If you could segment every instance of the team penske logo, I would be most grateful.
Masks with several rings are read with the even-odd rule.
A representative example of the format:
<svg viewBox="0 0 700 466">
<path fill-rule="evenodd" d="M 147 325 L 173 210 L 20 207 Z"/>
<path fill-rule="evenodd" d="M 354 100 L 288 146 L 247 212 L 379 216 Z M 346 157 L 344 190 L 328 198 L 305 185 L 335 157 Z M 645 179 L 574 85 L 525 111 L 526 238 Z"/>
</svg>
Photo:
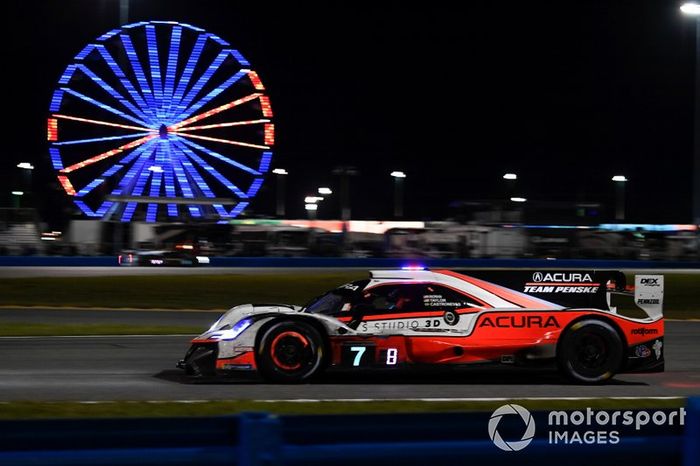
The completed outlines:
<svg viewBox="0 0 700 466">
<path fill-rule="evenodd" d="M 591 273 L 567 272 L 534 272 L 532 276 L 532 281 L 525 284 L 523 292 L 528 293 L 544 293 L 548 294 L 552 293 L 575 294 L 579 294 L 590 293 L 594 294 L 598 292 L 600 285 L 599 283 L 594 283 Z"/>
<path fill-rule="evenodd" d="M 522 315 L 487 316 L 479 323 L 479 328 L 483 327 L 506 328 L 560 328 L 560 325 L 554 316 Z"/>
</svg>

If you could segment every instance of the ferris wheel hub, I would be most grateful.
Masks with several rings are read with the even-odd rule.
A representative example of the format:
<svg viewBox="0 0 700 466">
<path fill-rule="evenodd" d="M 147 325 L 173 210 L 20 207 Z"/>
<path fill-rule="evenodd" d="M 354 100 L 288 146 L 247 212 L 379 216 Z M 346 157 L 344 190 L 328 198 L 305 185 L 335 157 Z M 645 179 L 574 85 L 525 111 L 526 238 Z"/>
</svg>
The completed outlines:
<svg viewBox="0 0 700 466">
<path fill-rule="evenodd" d="M 166 138 L 167 140 L 168 134 L 168 128 L 165 124 L 161 124 L 161 125 L 159 128 L 159 136 L 162 138 Z"/>
</svg>

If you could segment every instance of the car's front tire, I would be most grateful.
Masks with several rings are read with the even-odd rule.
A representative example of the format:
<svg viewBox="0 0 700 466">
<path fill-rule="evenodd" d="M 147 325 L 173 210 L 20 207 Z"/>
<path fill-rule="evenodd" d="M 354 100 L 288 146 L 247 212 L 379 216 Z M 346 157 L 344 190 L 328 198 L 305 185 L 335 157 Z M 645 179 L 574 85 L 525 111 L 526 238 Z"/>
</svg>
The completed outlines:
<svg viewBox="0 0 700 466">
<path fill-rule="evenodd" d="M 309 379 L 320 372 L 323 368 L 325 357 L 324 341 L 319 331 L 311 325 L 301 321 L 280 321 L 273 324 L 264 330 L 256 345 L 256 364 L 259 372 L 266 381 L 286 383 L 298 383 Z"/>
<path fill-rule="evenodd" d="M 609 323 L 595 319 L 587 319 L 575 323 L 566 330 L 559 343 L 557 358 L 560 370 L 567 376 L 577 382 L 590 383 L 601 383 L 612 378 L 621 369 L 624 358 L 624 351 L 622 339 L 616 330 Z"/>
</svg>

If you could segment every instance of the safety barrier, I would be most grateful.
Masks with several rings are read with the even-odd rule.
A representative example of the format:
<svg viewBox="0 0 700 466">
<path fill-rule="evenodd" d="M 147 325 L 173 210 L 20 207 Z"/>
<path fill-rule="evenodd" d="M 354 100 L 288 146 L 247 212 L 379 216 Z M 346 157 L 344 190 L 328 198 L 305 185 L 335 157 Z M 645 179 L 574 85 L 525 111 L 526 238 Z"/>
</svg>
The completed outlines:
<svg viewBox="0 0 700 466">
<path fill-rule="evenodd" d="M 413 264 L 418 264 L 430 267 L 459 268 L 551 268 L 604 269 L 700 269 L 700 262 L 690 261 L 654 261 L 561 259 L 557 260 L 535 259 L 409 259 L 387 258 L 346 258 L 324 257 L 212 257 L 210 265 L 216 267 L 234 267 L 325 268 L 395 268 Z M 118 265 L 116 256 L 0 256 L 0 266 L 68 267 L 79 266 L 106 267 Z"/>
<path fill-rule="evenodd" d="M 350 465 L 399 464 L 403 465 L 486 464 L 493 466 L 509 464 L 545 466 L 550 465 L 633 464 L 637 466 L 697 466 L 700 462 L 700 399 L 690 399 L 685 418 L 685 432 L 680 426 L 661 428 L 651 424 L 642 430 L 628 429 L 618 443 L 595 444 L 583 443 L 552 443 L 543 432 L 521 451 L 500 451 L 488 437 L 489 412 L 428 414 L 281 416 L 259 413 L 206 418 L 6 421 L 0 422 L 0 464 L 7 466 L 45 465 L 202 465 L 270 466 L 275 465 Z M 541 424 L 547 413 L 533 412 Z M 584 428 L 569 426 L 574 430 Z"/>
</svg>

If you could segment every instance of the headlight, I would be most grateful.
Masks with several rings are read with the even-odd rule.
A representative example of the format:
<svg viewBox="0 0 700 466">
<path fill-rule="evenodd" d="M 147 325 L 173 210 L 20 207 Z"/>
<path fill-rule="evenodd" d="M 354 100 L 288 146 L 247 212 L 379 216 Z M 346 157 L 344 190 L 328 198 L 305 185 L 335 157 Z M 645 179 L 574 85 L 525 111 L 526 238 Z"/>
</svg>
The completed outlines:
<svg viewBox="0 0 700 466">
<path fill-rule="evenodd" d="M 252 325 L 253 319 L 247 318 L 236 323 L 232 328 L 220 331 L 215 333 L 210 336 L 212 338 L 216 338 L 222 340 L 232 340 L 239 336 L 242 332 Z"/>
</svg>

